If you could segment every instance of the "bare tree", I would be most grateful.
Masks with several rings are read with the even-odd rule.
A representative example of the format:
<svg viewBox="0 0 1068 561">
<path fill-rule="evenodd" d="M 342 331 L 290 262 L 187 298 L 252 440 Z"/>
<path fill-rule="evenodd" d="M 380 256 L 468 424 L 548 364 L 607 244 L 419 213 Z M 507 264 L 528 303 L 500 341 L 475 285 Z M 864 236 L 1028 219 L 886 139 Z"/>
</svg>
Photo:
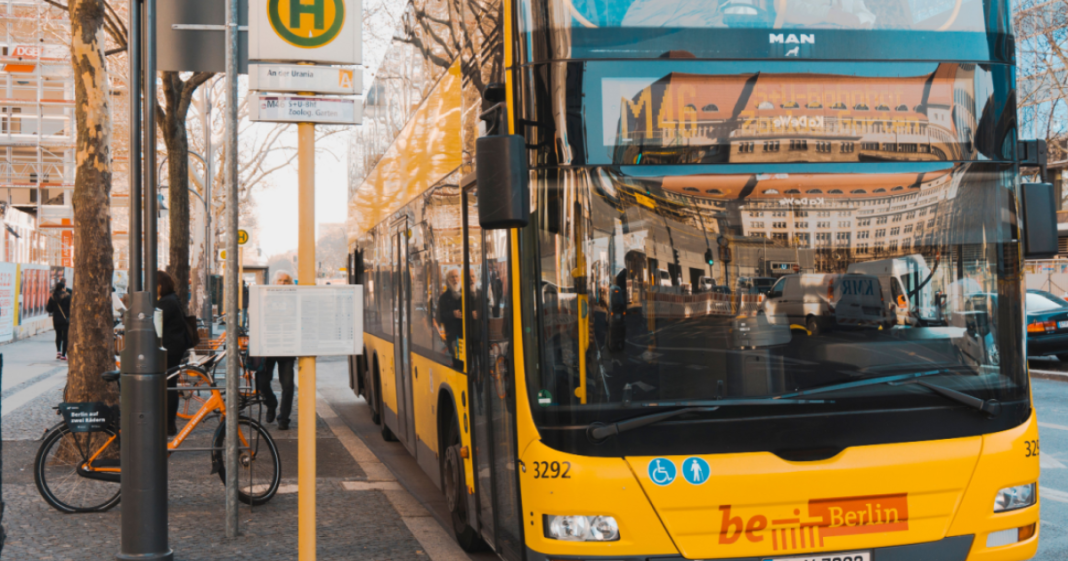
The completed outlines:
<svg viewBox="0 0 1068 561">
<path fill-rule="evenodd" d="M 272 177 L 276 172 L 292 166 L 296 159 L 294 127 L 284 124 L 252 123 L 248 118 L 248 96 L 242 94 L 238 110 L 240 143 L 238 149 L 240 222 L 244 228 L 255 228 L 255 206 L 253 195 L 259 189 L 272 183 Z M 190 107 L 197 117 L 189 119 L 189 147 L 211 161 L 225 162 L 224 121 L 226 101 L 221 80 L 215 80 L 204 86 L 210 89 L 212 102 L 210 108 L 205 107 L 200 95 Z M 208 294 L 207 287 L 202 286 L 203 268 L 208 266 L 208 259 L 213 259 L 218 247 L 208 247 L 201 233 L 203 226 L 192 231 L 198 247 L 193 261 L 191 309 L 199 309 Z M 206 178 L 204 166 L 195 161 L 189 173 L 192 188 L 203 197 L 205 193 Z M 321 141 L 347 130 L 343 127 L 317 126 L 316 131 L 317 153 L 330 154 Z M 213 215 L 222 216 L 226 210 L 225 190 L 216 188 L 212 191 L 211 204 Z M 213 222 L 213 241 L 218 245 L 229 235 L 222 220 Z M 208 123 L 211 147 L 205 146 L 201 115 L 210 109 L 210 118 Z M 225 169 L 218 165 L 214 167 L 213 185 L 224 185 Z"/>
<path fill-rule="evenodd" d="M 170 225 L 168 271 L 175 280 L 179 301 L 184 303 L 189 293 L 190 281 L 190 249 L 191 243 L 190 226 L 189 167 L 189 144 L 186 120 L 194 92 L 215 74 L 208 72 L 197 72 L 184 81 L 178 72 L 162 72 L 162 94 L 165 102 L 163 108 L 157 103 L 155 107 L 161 134 L 166 146 L 168 171 L 169 221 Z"/>
<path fill-rule="evenodd" d="M 1024 134 L 1030 133 L 1035 138 L 1045 139 L 1050 146 L 1050 162 L 1062 162 L 1068 158 L 1068 0 L 1018 0 L 1014 16 L 1017 39 L 1019 103 Z"/>
</svg>

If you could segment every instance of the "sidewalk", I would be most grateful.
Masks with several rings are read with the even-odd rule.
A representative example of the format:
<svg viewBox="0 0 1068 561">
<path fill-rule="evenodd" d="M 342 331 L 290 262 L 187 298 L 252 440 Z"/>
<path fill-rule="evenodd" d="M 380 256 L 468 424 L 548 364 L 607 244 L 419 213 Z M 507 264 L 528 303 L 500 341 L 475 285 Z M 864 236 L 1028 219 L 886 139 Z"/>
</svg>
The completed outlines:
<svg viewBox="0 0 1068 561">
<path fill-rule="evenodd" d="M 3 494 L 7 507 L 3 520 L 9 538 L 2 553 L 2 560 L 84 560 L 113 559 L 120 549 L 121 504 L 107 513 L 64 515 L 48 506 L 39 495 L 33 481 L 32 467 L 42 431 L 59 420 L 51 409 L 60 400 L 67 369 L 48 362 L 55 352 L 48 338 L 35 338 L 1 347 L 5 360 L 3 392 Z M 423 506 L 398 484 L 391 472 L 340 419 L 319 393 L 317 406 L 318 490 L 317 494 L 318 560 L 383 559 L 465 561 L 469 559 Z M 219 475 L 212 474 L 207 452 L 175 452 L 169 463 L 169 500 L 170 544 L 177 560 L 297 560 L 297 412 L 295 406 L 290 431 L 278 431 L 276 424 L 267 425 L 277 442 L 282 462 L 282 488 L 267 505 L 253 508 L 240 505 L 240 538 L 226 540 L 224 487 Z M 320 360 L 319 387 L 335 393 L 347 378 L 345 360 Z M 196 430 L 185 446 L 208 446 L 217 421 L 209 419 Z"/>
</svg>

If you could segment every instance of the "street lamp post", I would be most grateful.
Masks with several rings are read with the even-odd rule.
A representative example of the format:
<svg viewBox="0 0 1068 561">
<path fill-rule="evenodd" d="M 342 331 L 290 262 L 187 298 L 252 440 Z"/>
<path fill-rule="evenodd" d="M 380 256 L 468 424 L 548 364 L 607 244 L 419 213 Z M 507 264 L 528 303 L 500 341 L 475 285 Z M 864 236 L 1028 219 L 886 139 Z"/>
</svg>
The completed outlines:
<svg viewBox="0 0 1068 561">
<path fill-rule="evenodd" d="M 123 444 L 120 460 L 122 497 L 120 561 L 172 561 L 174 556 L 168 542 L 166 403 L 165 351 L 161 346 L 155 329 L 157 281 L 156 154 L 156 127 L 154 110 L 157 97 L 155 62 L 155 0 L 130 0 L 129 10 L 130 96 L 131 209 L 130 250 L 130 304 L 125 317 L 126 342 L 121 359 L 121 429 Z"/>
</svg>

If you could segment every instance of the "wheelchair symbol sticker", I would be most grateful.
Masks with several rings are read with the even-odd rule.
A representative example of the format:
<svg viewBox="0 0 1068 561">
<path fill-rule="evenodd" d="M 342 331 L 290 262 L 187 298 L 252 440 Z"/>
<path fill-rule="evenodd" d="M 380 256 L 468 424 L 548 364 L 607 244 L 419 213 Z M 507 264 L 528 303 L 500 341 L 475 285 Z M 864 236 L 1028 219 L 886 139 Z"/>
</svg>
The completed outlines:
<svg viewBox="0 0 1068 561">
<path fill-rule="evenodd" d="M 703 459 L 695 457 L 685 459 L 682 463 L 683 477 L 690 483 L 694 485 L 698 485 L 702 484 L 708 480 L 710 473 L 710 468 L 708 463 Z"/>
<path fill-rule="evenodd" d="M 650 462 L 648 470 L 649 476 L 652 482 L 660 486 L 665 486 L 671 484 L 675 479 L 677 474 L 676 467 L 672 461 L 664 458 L 657 458 Z"/>
</svg>

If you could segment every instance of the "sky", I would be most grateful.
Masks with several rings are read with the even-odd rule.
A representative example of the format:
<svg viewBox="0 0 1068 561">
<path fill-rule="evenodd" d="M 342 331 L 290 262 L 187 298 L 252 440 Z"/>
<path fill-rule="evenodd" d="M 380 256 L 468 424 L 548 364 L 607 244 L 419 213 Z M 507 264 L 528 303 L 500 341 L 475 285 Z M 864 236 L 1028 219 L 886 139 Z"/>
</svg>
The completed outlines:
<svg viewBox="0 0 1068 561">
<path fill-rule="evenodd" d="M 267 185 L 258 189 L 253 196 L 257 206 L 258 231 L 256 235 L 265 260 L 275 255 L 296 249 L 298 232 L 297 215 L 297 167 L 293 165 L 277 172 L 268 179 Z M 318 153 L 315 164 L 316 174 L 316 232 L 319 224 L 345 222 L 347 215 L 348 147 L 351 134 L 344 131 L 317 144 Z M 401 12 L 407 0 L 364 0 L 365 14 L 375 13 L 365 21 L 364 29 L 391 30 L 397 26 L 394 15 Z M 364 53 L 364 91 L 369 90 L 376 70 L 385 54 L 388 37 L 369 38 L 365 30 Z M 292 132 L 287 139 L 287 145 L 296 146 L 296 127 L 292 126 Z"/>
</svg>

